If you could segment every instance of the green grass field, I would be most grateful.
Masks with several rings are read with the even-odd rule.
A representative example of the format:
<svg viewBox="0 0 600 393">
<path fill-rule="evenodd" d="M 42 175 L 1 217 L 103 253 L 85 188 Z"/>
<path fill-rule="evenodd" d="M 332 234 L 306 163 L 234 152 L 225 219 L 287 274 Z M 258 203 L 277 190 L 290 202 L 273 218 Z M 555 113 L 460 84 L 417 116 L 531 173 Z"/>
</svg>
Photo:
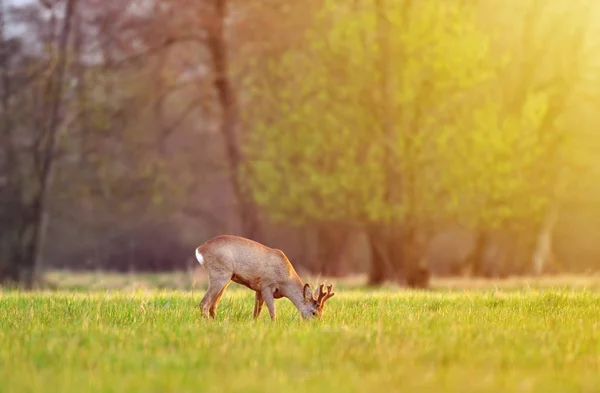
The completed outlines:
<svg viewBox="0 0 600 393">
<path fill-rule="evenodd" d="M 388 289 L 376 291 L 342 289 L 327 303 L 323 320 L 305 323 L 287 299 L 277 300 L 278 321 L 272 324 L 265 307 L 259 321 L 252 320 L 253 292 L 232 286 L 225 294 L 219 308 L 217 320 L 210 321 L 200 318 L 197 305 L 204 291 L 154 291 L 40 292 L 36 293 L 0 292 L 0 392 L 279 392 L 524 392 L 600 392 L 600 293 L 584 289 L 553 289 L 414 292 Z"/>
</svg>

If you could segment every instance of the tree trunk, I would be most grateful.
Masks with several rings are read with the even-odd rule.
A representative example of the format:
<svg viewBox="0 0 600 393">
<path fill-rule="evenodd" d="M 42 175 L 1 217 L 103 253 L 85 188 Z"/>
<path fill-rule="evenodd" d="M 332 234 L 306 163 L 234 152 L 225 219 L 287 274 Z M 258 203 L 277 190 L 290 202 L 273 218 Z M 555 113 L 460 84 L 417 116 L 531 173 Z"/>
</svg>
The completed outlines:
<svg viewBox="0 0 600 393">
<path fill-rule="evenodd" d="M 39 272 L 42 260 L 41 253 L 43 249 L 46 232 L 49 219 L 46 208 L 49 190 L 52 183 L 54 172 L 54 163 L 56 146 L 58 141 L 60 124 L 60 114 L 62 105 L 63 93 L 67 62 L 67 51 L 77 0 L 67 0 L 62 28 L 60 33 L 58 45 L 58 60 L 55 73 L 49 82 L 49 99 L 51 103 L 46 134 L 46 142 L 41 153 L 42 157 L 42 163 L 39 173 L 40 188 L 32 207 L 34 232 L 27 258 L 32 266 L 27 266 L 26 273 L 31 281 L 25 284 L 31 287 L 36 276 Z"/>
<path fill-rule="evenodd" d="M 387 281 L 392 281 L 404 284 L 410 288 L 427 288 L 429 284 L 430 272 L 424 261 L 424 255 L 426 242 L 422 242 L 416 229 L 406 226 L 394 229 L 390 226 L 371 226 L 368 230 L 368 237 L 371 254 L 371 268 L 368 278 L 368 285 L 380 285 Z"/>
<path fill-rule="evenodd" d="M 18 281 L 18 272 L 15 260 L 19 242 L 17 231 L 20 215 L 20 203 L 22 199 L 20 189 L 20 179 L 16 177 L 18 167 L 16 149 L 13 144 L 13 126 L 11 110 L 9 103 L 11 91 L 10 80 L 10 73 L 8 68 L 9 54 L 5 39 L 5 7 L 4 0 L 0 0 L 0 150 L 4 160 L 0 162 L 0 187 L 0 283 L 13 282 Z"/>
<path fill-rule="evenodd" d="M 225 142 L 230 174 L 229 175 L 234 194 L 241 223 L 243 235 L 249 238 L 260 241 L 262 236 L 257 208 L 250 197 L 241 185 L 241 170 L 243 163 L 243 159 L 240 146 L 238 131 L 239 123 L 237 98 L 229 74 L 229 68 L 224 24 L 227 16 L 227 0 L 214 0 L 216 17 L 211 22 L 211 27 L 208 32 L 207 46 L 212 58 L 214 77 L 214 84 L 218 97 L 221 109 L 221 132 Z"/>
<path fill-rule="evenodd" d="M 424 233 L 423 229 L 418 227 L 413 221 L 409 219 L 403 229 L 401 236 L 401 247 L 397 252 L 401 255 L 402 265 L 400 270 L 402 275 L 397 280 L 404 281 L 407 287 L 412 288 L 429 288 L 430 271 L 426 263 L 425 253 L 427 245 L 428 236 Z M 398 242 L 393 243 L 398 247 Z"/>
<path fill-rule="evenodd" d="M 476 232 L 475 242 L 474 247 L 472 251 L 468 256 L 464 262 L 467 269 L 472 277 L 479 277 L 483 275 L 483 265 L 486 248 L 488 245 L 488 235 L 485 230 L 477 229 Z"/>
<path fill-rule="evenodd" d="M 367 228 L 367 233 L 371 256 L 371 269 L 369 273 L 368 282 L 369 285 L 380 285 L 387 281 L 394 281 L 398 276 L 398 272 L 402 267 L 402 253 L 398 251 L 398 246 L 402 247 L 401 240 L 392 233 L 390 226 L 384 225 L 372 225 Z"/>
<path fill-rule="evenodd" d="M 380 235 L 379 231 L 374 228 L 369 228 L 368 233 L 368 239 L 371 256 L 371 269 L 368 278 L 368 285 L 378 286 L 383 284 L 390 276 L 390 265 L 388 249 L 388 242 Z"/>
<path fill-rule="evenodd" d="M 533 260 L 533 269 L 535 274 L 539 275 L 545 272 L 546 267 L 551 264 L 552 256 L 552 236 L 556 224 L 558 212 L 553 208 L 548 213 L 540 228 L 535 247 L 532 258 Z"/>
<path fill-rule="evenodd" d="M 336 277 L 343 276 L 345 272 L 345 268 L 343 258 L 343 254 L 350 236 L 346 229 L 335 225 L 323 225 L 318 228 L 318 247 L 319 273 L 331 277 Z"/>
</svg>

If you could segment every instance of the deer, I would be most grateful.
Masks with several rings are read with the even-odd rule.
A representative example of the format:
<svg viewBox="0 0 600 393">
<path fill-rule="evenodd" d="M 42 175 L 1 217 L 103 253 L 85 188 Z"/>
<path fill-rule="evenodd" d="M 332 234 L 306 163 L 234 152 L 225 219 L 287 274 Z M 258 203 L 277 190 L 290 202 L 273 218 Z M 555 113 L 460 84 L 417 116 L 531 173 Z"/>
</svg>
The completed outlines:
<svg viewBox="0 0 600 393">
<path fill-rule="evenodd" d="M 208 287 L 199 305 L 203 316 L 207 318 L 215 318 L 218 304 L 223 294 L 232 281 L 255 291 L 253 318 L 258 319 L 265 302 L 272 321 L 276 321 L 276 314 L 275 299 L 288 298 L 300 313 L 304 320 L 309 320 L 314 318 L 321 319 L 325 302 L 334 296 L 333 285 L 328 285 L 326 292 L 322 283 L 313 292 L 309 283 L 304 283 L 282 250 L 269 247 L 258 242 L 242 237 L 231 235 L 220 235 L 210 239 L 195 249 L 195 258 L 208 275 Z"/>
</svg>

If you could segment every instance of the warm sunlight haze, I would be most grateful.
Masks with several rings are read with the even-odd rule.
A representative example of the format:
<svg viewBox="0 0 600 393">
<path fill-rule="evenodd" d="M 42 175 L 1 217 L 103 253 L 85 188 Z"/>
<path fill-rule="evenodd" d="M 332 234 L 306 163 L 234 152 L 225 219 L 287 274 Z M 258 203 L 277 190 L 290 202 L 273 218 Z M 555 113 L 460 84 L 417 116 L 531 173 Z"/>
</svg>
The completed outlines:
<svg viewBox="0 0 600 393">
<path fill-rule="evenodd" d="M 595 392 L 600 382 L 600 0 L 303 0 L 0 0 L 0 393 L 51 392 L 431 392 Z"/>
</svg>

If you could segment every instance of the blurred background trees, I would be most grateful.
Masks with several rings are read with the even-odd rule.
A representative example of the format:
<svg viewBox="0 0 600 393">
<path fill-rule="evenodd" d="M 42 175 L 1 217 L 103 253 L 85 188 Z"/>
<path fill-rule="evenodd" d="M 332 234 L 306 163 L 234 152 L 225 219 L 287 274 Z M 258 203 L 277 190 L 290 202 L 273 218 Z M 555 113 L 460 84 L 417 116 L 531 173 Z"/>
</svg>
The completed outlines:
<svg viewBox="0 0 600 393">
<path fill-rule="evenodd" d="M 194 267 L 192 248 L 217 234 L 230 233 L 246 236 L 284 250 L 300 271 L 333 276 L 366 273 L 371 285 L 391 281 L 414 287 L 426 287 L 431 274 L 489 276 L 585 271 L 596 268 L 600 247 L 594 240 L 600 211 L 600 173 L 598 121 L 600 100 L 600 7 L 594 0 L 541 0 L 365 1 L 308 0 L 304 2 L 213 0 L 0 0 L 0 282 L 20 282 L 31 288 L 45 269 L 103 269 L 121 271 L 162 271 Z"/>
</svg>

